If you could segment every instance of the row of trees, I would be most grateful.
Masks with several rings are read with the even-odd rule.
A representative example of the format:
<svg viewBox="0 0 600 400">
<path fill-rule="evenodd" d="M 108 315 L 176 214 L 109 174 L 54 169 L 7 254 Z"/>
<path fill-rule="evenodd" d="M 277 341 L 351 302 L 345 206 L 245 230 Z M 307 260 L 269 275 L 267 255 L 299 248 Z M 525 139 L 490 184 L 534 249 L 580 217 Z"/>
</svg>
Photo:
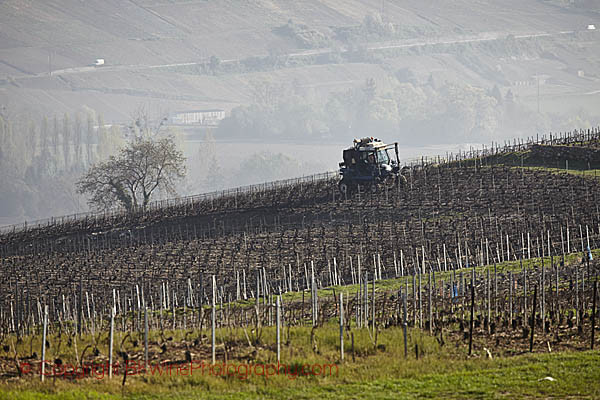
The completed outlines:
<svg viewBox="0 0 600 400">
<path fill-rule="evenodd" d="M 84 109 L 73 114 L 64 114 L 61 119 L 57 116 L 51 118 L 45 117 L 36 120 L 30 112 L 11 113 L 4 110 L 0 116 L 0 202 L 0 223 L 10 223 L 27 219 L 35 219 L 53 215 L 62 215 L 85 210 L 85 201 L 76 193 L 73 183 L 90 165 L 107 158 L 118 150 L 124 143 L 122 131 L 115 126 L 109 126 L 104 123 L 103 118 L 90 109 Z"/>
<path fill-rule="evenodd" d="M 219 137 L 234 137 L 248 139 L 317 139 L 328 138 L 346 141 L 353 137 L 366 136 L 390 137 L 414 145 L 454 143 L 487 143 L 509 137 L 530 135 L 535 132 L 562 129 L 585 128 L 596 121 L 581 111 L 578 125 L 573 125 L 573 119 L 554 114 L 537 113 L 520 103 L 509 89 L 503 93 L 497 86 L 487 89 L 451 82 L 436 83 L 431 76 L 424 82 L 419 82 L 409 70 L 399 70 L 394 75 L 379 81 L 368 79 L 360 86 L 344 91 L 331 93 L 327 96 L 320 96 L 311 89 L 306 90 L 294 85 L 283 85 L 264 82 L 255 85 L 254 103 L 233 109 L 230 116 L 221 122 L 218 133 Z"/>
<path fill-rule="evenodd" d="M 289 19 L 287 23 L 273 29 L 274 33 L 291 40 L 299 47 L 309 49 L 335 47 L 352 45 L 359 43 L 387 40 L 412 38 L 444 33 L 442 29 L 429 27 L 421 25 L 409 26 L 411 25 L 393 23 L 379 12 L 371 12 L 364 17 L 360 24 L 348 26 L 330 27 L 313 27 Z"/>
<path fill-rule="evenodd" d="M 10 170 L 16 173 L 23 173 L 45 171 L 54 174 L 59 174 L 65 171 L 78 170 L 90 165 L 99 160 L 105 159 L 123 144 L 123 136 L 120 127 L 105 124 L 102 117 L 89 110 L 71 115 L 65 113 L 61 119 L 55 116 L 50 120 L 45 116 L 39 121 L 34 120 L 31 116 L 22 114 L 13 116 L 5 115 L 0 116 L 0 162 L 5 170 Z"/>
</svg>

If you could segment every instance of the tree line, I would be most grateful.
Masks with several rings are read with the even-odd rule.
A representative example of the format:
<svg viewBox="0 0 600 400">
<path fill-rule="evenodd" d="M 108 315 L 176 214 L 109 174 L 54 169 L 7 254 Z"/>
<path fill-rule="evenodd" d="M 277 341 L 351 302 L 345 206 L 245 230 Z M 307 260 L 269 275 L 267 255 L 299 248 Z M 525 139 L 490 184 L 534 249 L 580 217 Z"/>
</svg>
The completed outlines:
<svg viewBox="0 0 600 400">
<path fill-rule="evenodd" d="M 454 82 L 440 82 L 430 75 L 427 79 L 418 78 L 412 70 L 403 68 L 377 80 L 370 78 L 350 89 L 330 93 L 323 96 L 313 88 L 301 86 L 297 83 L 281 84 L 266 81 L 254 83 L 253 102 L 233 109 L 230 115 L 221 122 L 217 135 L 222 138 L 242 138 L 246 140 L 318 140 L 326 139 L 347 141 L 354 137 L 374 136 L 388 138 L 412 145 L 470 143 L 488 143 L 492 141 L 501 141 L 507 137 L 527 136 L 541 131 L 583 129 L 589 128 L 598 122 L 597 118 L 582 110 L 565 115 L 554 113 L 538 112 L 529 108 L 509 89 L 501 89 L 497 86 L 485 88 Z"/>
<path fill-rule="evenodd" d="M 20 220 L 40 218 L 49 215 L 61 215 L 84 209 L 84 203 L 75 190 L 73 183 L 87 168 L 98 161 L 106 159 L 124 144 L 121 128 L 106 124 L 103 118 L 90 109 L 86 109 L 61 116 L 44 116 L 37 119 L 30 112 L 12 113 L 3 108 L 0 117 L 0 184 L 3 189 L 0 193 L 0 223 L 9 223 Z"/>
</svg>

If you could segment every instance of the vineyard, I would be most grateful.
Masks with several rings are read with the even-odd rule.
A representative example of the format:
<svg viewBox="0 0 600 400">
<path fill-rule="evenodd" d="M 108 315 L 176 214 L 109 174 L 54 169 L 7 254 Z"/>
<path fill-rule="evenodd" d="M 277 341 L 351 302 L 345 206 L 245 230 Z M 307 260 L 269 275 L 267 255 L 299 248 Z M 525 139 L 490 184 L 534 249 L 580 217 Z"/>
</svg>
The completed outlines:
<svg viewBox="0 0 600 400">
<path fill-rule="evenodd" d="M 281 346 L 290 348 L 291 329 L 310 338 L 308 349 L 300 350 L 319 354 L 329 336 L 329 361 L 342 362 L 346 356 L 357 362 L 385 349 L 385 338 L 394 337 L 397 357 L 417 360 L 426 353 L 457 344 L 452 356 L 512 356 L 528 352 L 541 353 L 593 349 L 595 340 L 600 238 L 600 186 L 594 170 L 554 170 L 501 164 L 497 161 L 508 155 L 522 156 L 534 146 L 573 145 L 597 147 L 599 128 L 415 162 L 410 165 L 406 185 L 341 196 L 337 189 L 338 175 L 330 173 L 155 204 L 139 213 L 92 214 L 4 229 L 0 239 L 0 331 L 4 348 L 0 368 L 5 378 L 21 376 L 18 361 L 67 358 L 83 362 L 113 362 L 117 357 L 144 362 L 184 362 L 192 357 L 224 361 L 292 358 L 281 353 Z"/>
</svg>

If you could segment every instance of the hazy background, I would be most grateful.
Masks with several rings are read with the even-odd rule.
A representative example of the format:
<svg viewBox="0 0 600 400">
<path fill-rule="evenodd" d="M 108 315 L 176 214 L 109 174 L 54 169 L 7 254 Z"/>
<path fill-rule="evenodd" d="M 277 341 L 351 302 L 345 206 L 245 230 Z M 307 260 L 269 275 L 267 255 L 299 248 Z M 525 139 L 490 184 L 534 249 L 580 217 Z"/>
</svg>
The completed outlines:
<svg viewBox="0 0 600 400">
<path fill-rule="evenodd" d="M 376 136 L 388 142 L 400 141 L 402 158 L 453 151 L 518 137 L 594 126 L 600 122 L 600 33 L 587 27 L 592 24 L 600 29 L 600 2 L 593 0 L 428 1 L 352 0 L 243 1 L 89 0 L 40 1 L 0 0 L 0 225 L 88 210 L 84 199 L 77 195 L 73 184 L 92 163 L 105 159 L 127 140 L 128 133 L 142 123 L 175 135 L 188 160 L 188 177 L 179 190 L 182 195 L 336 169 L 342 151 L 355 137 Z M 226 118 L 207 124 L 175 124 L 173 117 L 184 110 L 223 109 Z M 104 59 L 103 66 L 93 66 L 98 58 Z"/>
</svg>

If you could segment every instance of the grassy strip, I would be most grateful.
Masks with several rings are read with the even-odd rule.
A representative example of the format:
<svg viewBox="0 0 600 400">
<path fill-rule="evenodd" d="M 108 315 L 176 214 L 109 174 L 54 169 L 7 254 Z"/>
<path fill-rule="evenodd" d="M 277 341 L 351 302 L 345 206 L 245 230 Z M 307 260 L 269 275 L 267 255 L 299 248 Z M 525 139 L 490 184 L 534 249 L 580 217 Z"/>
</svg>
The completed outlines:
<svg viewBox="0 0 600 400">
<path fill-rule="evenodd" d="M 87 382 L 72 383 L 61 381 L 44 383 L 30 382 L 4 383 L 0 385 L 0 397 L 18 400 L 43 399 L 118 399 L 122 398 L 141 399 L 194 399 L 200 397 L 214 399 L 245 398 L 296 398 L 300 399 L 323 398 L 327 399 L 350 398 L 382 399 L 393 398 L 478 398 L 482 399 L 548 397 L 558 398 L 577 397 L 597 398 L 600 394 L 600 370 L 597 366 L 600 361 L 600 352 L 591 352 L 531 355 L 491 360 L 485 359 L 453 360 L 431 356 L 417 362 L 394 359 L 387 356 L 377 356 L 377 362 L 384 363 L 388 373 L 371 373 L 372 363 L 368 362 L 358 369 L 350 369 L 340 365 L 340 375 L 335 377 L 299 378 L 277 377 L 269 379 L 253 379 L 242 381 L 235 378 L 205 377 L 191 377 L 163 380 L 151 378 L 146 381 L 139 379 L 122 389 L 117 382 Z M 415 368 L 414 372 L 409 371 L 410 367 Z M 548 376 L 555 380 L 544 379 Z"/>
<path fill-rule="evenodd" d="M 485 157 L 481 159 L 474 159 L 474 158 L 451 162 L 456 165 L 463 164 L 470 166 L 478 165 L 491 166 L 506 166 L 529 169 L 552 172 L 553 173 L 566 173 L 589 177 L 596 177 L 600 175 L 600 171 L 598 163 L 588 164 L 587 162 L 579 160 L 570 160 L 568 163 L 568 170 L 566 160 L 558 160 L 555 162 L 551 162 L 546 159 L 535 157 L 530 150 L 522 150 Z"/>
<path fill-rule="evenodd" d="M 551 264 L 551 257 L 545 257 L 534 257 L 520 261 L 508 261 L 496 264 L 496 269 L 498 273 L 517 272 L 521 272 L 523 268 L 528 270 L 541 268 L 543 262 L 548 272 Z M 387 291 L 405 289 L 408 282 L 409 291 L 412 291 L 412 276 L 407 276 L 403 277 L 381 280 L 376 282 L 376 290 Z M 333 286 L 317 290 L 320 297 L 331 296 L 335 289 L 336 294 L 341 292 L 347 295 L 354 296 L 359 289 L 358 285 L 346 285 L 342 286 Z M 578 252 L 565 255 L 565 265 L 570 265 L 580 263 L 582 256 L 582 252 Z M 302 292 L 289 292 L 281 296 L 286 301 L 297 301 L 302 299 Z M 451 282 L 453 271 L 436 272 L 436 281 L 443 280 L 446 282 Z M 494 264 L 474 267 L 477 274 L 486 273 L 487 269 L 491 269 L 492 280 Z M 457 280 L 461 271 L 468 280 L 473 268 L 464 268 L 454 272 Z M 600 256 L 600 249 L 591 250 L 595 260 Z M 562 262 L 562 256 L 553 256 L 554 264 Z M 305 292 L 305 301 L 310 303 L 310 294 Z M 425 285 L 428 279 L 426 275 L 422 276 L 422 284 Z M 247 302 L 246 304 L 253 304 L 253 302 Z"/>
<path fill-rule="evenodd" d="M 554 174 L 568 174 L 587 178 L 600 179 L 600 169 L 585 169 L 569 168 L 571 169 L 553 167 L 543 166 L 511 166 L 517 168 L 522 168 L 527 170 L 538 171 L 543 171 L 548 172 Z"/>
</svg>

